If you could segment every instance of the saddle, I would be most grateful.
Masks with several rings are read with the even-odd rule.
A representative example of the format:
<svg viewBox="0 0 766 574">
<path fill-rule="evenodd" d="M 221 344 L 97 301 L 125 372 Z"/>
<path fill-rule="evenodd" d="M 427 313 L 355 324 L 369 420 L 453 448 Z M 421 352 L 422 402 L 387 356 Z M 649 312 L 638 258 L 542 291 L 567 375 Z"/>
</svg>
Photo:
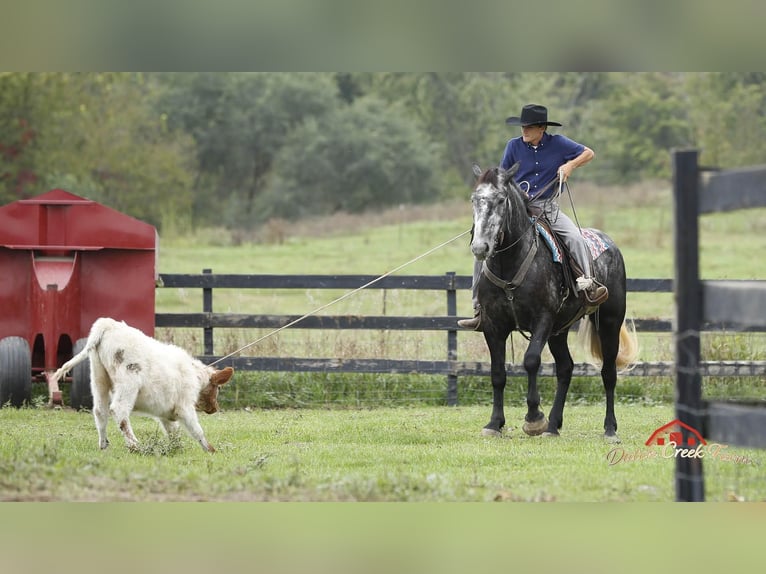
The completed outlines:
<svg viewBox="0 0 766 574">
<path fill-rule="evenodd" d="M 581 309 L 572 323 L 585 315 L 593 313 L 600 306 L 596 304 L 590 304 L 585 297 L 577 296 L 576 278 L 583 275 L 584 271 L 571 254 L 566 243 L 553 229 L 541 209 L 535 206 L 528 206 L 527 210 L 530 217 L 535 219 L 538 226 L 542 228 L 548 237 L 548 241 L 553 241 L 556 245 L 549 245 L 554 254 L 559 253 L 563 274 L 562 293 L 565 297 L 574 296 L 579 302 Z M 589 254 L 593 260 L 593 252 L 589 248 Z"/>
</svg>

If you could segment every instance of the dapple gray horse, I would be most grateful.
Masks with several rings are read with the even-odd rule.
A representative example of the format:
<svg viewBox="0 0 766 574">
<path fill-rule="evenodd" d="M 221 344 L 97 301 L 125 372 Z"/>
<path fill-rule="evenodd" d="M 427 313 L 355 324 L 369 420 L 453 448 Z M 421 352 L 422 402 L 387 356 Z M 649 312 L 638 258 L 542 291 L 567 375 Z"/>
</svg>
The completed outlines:
<svg viewBox="0 0 766 574">
<path fill-rule="evenodd" d="M 584 308 L 582 301 L 566 281 L 562 264 L 554 260 L 550 249 L 543 246 L 537 223 L 527 212 L 528 198 L 513 179 L 519 164 L 507 170 L 492 168 L 483 172 L 475 165 L 474 170 L 478 178 L 472 197 L 473 221 L 472 254 L 483 263 L 483 271 L 477 287 L 477 296 L 482 315 L 481 324 L 491 358 L 491 379 L 493 390 L 493 406 L 490 420 L 481 433 L 498 437 L 505 424 L 503 395 L 506 384 L 506 341 L 513 330 L 528 334 L 529 344 L 522 360 L 528 377 L 527 408 L 523 430 L 530 435 L 557 435 L 562 427 L 564 406 L 574 366 L 567 340 L 570 325 L 586 312 L 590 316 L 582 322 L 581 333 L 589 338 L 591 354 L 601 363 L 601 374 L 606 396 L 605 437 L 617 441 L 617 423 L 614 410 L 614 394 L 618 372 L 637 360 L 638 348 L 635 331 L 625 323 L 626 305 L 626 274 L 622 254 L 612 240 L 602 232 L 594 229 L 582 230 L 602 248 L 594 260 L 594 275 L 608 288 L 609 298 L 597 308 Z M 555 361 L 557 387 L 549 418 L 541 411 L 537 380 L 543 347 L 547 344 Z"/>
</svg>

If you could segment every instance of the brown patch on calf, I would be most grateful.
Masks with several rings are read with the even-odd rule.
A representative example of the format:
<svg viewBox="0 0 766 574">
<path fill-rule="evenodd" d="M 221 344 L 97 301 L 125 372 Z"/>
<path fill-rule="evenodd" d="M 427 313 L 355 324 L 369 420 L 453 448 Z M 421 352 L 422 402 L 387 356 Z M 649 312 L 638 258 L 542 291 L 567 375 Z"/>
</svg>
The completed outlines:
<svg viewBox="0 0 766 574">
<path fill-rule="evenodd" d="M 201 410 L 208 414 L 212 414 L 218 411 L 219 407 L 217 402 L 218 388 L 216 385 L 208 384 L 201 390 L 196 403 L 195 406 L 197 410 Z"/>
<path fill-rule="evenodd" d="M 222 370 L 216 371 L 211 375 L 210 379 L 210 383 L 217 386 L 223 385 L 229 381 L 233 375 L 234 371 L 233 367 L 227 367 Z"/>
<path fill-rule="evenodd" d="M 123 349 L 119 349 L 114 355 L 114 361 L 116 365 L 120 365 L 123 362 L 124 358 L 124 351 Z"/>
<path fill-rule="evenodd" d="M 141 372 L 142 368 L 141 367 L 138 363 L 131 363 L 126 366 L 126 369 L 130 372 L 137 373 Z"/>
<path fill-rule="evenodd" d="M 210 376 L 209 383 L 201 390 L 195 406 L 198 410 L 201 410 L 208 414 L 213 414 L 219 410 L 217 399 L 219 387 L 230 380 L 234 372 L 233 367 L 228 367 L 220 371 L 216 371 Z"/>
</svg>

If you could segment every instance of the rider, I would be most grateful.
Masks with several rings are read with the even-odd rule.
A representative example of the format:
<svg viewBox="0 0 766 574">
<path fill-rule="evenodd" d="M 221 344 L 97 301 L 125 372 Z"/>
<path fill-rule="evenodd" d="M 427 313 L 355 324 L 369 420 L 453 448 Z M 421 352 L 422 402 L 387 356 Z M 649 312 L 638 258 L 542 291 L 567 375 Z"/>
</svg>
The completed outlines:
<svg viewBox="0 0 766 574">
<path fill-rule="evenodd" d="M 580 167 L 592 160 L 594 156 L 593 150 L 562 135 L 547 134 L 547 126 L 562 126 L 557 122 L 547 121 L 547 107 L 534 104 L 523 106 L 520 117 L 510 117 L 505 120 L 508 125 L 521 126 L 521 136 L 508 141 L 499 167 L 506 170 L 516 163 L 521 162 L 515 179 L 531 199 L 530 207 L 540 209 L 550 223 L 551 227 L 565 242 L 572 256 L 583 271 L 583 275 L 576 279 L 577 289 L 587 305 L 601 305 L 608 297 L 607 288 L 593 279 L 591 258 L 585 241 L 576 225 L 559 208 L 557 201 L 560 181 L 565 182 L 575 168 Z M 467 329 L 480 330 L 480 307 L 477 300 L 476 291 L 482 267 L 481 261 L 474 261 L 472 293 L 474 318 L 457 321 L 459 326 Z"/>
</svg>

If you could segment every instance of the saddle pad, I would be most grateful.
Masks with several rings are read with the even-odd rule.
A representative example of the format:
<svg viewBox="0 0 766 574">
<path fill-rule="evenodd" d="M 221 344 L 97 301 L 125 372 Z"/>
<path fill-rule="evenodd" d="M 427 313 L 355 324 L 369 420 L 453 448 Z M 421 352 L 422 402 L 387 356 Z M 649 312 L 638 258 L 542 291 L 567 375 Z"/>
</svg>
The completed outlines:
<svg viewBox="0 0 766 574">
<path fill-rule="evenodd" d="M 581 233 L 589 249 L 593 260 L 596 259 L 610 247 L 593 229 L 587 228 L 582 228 Z M 558 239 L 553 237 L 549 230 L 544 226 L 539 223 L 536 223 L 537 230 L 552 254 L 553 262 L 562 263 L 562 254 L 558 243 Z"/>
<path fill-rule="evenodd" d="M 544 241 L 550 250 L 552 254 L 553 261 L 557 263 L 562 263 L 562 255 L 557 240 L 552 236 L 547 227 L 544 226 L 539 223 L 535 223 L 539 234 L 544 240 Z"/>
<path fill-rule="evenodd" d="M 610 247 L 593 229 L 585 228 L 581 229 L 581 233 L 585 240 L 591 252 L 592 259 L 595 260 Z"/>
</svg>

